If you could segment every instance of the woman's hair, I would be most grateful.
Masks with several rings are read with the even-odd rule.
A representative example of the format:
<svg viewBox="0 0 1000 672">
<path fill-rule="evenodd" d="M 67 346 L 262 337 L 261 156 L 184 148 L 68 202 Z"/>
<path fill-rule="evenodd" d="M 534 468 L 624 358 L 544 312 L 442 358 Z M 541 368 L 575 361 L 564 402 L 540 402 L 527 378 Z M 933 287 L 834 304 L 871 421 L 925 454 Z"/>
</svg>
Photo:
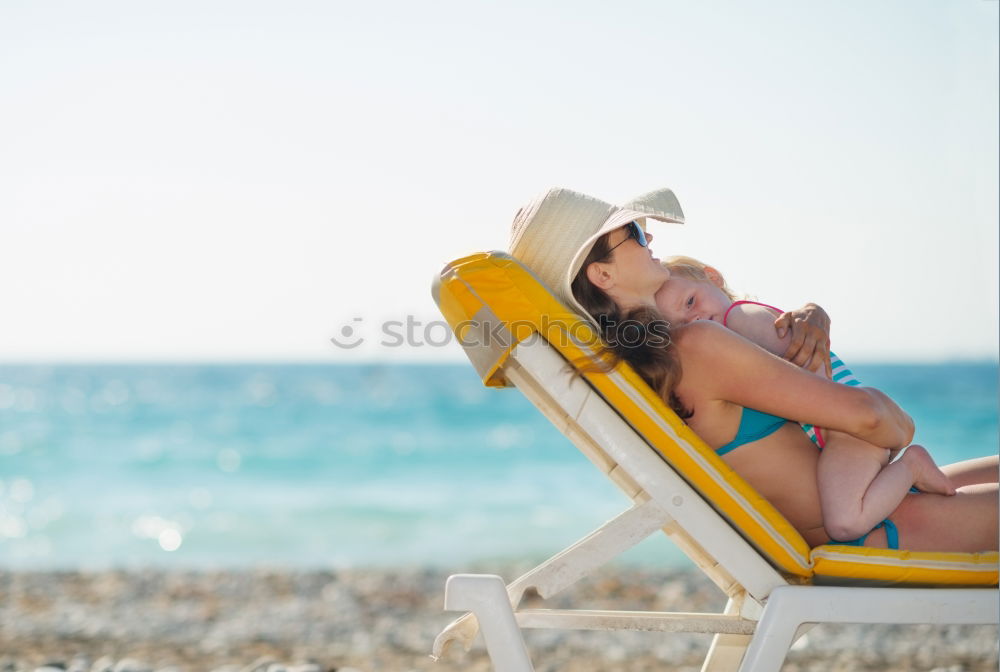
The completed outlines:
<svg viewBox="0 0 1000 672">
<path fill-rule="evenodd" d="M 666 258 L 662 261 L 662 265 L 668 269 L 673 274 L 678 274 L 689 278 L 698 282 L 703 282 L 714 284 L 706 271 L 708 265 L 698 260 L 687 256 L 677 255 Z M 720 288 L 731 300 L 736 301 L 738 298 L 734 292 L 729 288 L 721 274 L 717 270 L 713 268 L 723 282 Z"/>
<path fill-rule="evenodd" d="M 572 294 L 596 321 L 604 345 L 593 362 L 601 372 L 608 372 L 624 361 L 630 365 L 657 394 L 683 419 L 693 414 L 682 406 L 674 391 L 681 377 L 681 364 L 674 348 L 670 347 L 670 325 L 658 311 L 650 307 L 641 307 L 623 310 L 602 290 L 590 282 L 586 273 L 590 264 L 607 260 L 610 256 L 609 233 L 597 239 L 571 284 Z"/>
</svg>

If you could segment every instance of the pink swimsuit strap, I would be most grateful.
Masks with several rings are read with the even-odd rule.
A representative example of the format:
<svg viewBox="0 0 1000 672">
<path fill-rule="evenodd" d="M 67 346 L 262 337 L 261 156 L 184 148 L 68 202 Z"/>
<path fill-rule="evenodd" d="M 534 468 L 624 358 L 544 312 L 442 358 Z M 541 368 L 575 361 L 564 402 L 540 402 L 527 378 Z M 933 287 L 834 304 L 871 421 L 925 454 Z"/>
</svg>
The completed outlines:
<svg viewBox="0 0 1000 672">
<path fill-rule="evenodd" d="M 739 300 L 732 303 L 725 313 L 722 322 L 723 326 L 727 326 L 728 315 L 732 309 L 739 305 L 749 304 L 750 305 L 757 305 L 775 310 L 780 314 L 784 312 L 784 311 L 776 307 L 756 301 L 744 300 Z"/>
</svg>

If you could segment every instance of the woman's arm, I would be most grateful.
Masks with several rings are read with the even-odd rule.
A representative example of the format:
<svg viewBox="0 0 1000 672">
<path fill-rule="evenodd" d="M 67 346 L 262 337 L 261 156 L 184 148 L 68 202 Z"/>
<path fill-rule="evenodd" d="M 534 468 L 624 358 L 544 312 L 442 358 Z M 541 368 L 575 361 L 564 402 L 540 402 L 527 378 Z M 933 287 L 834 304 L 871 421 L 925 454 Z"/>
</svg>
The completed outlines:
<svg viewBox="0 0 1000 672">
<path fill-rule="evenodd" d="M 912 419 L 887 396 L 876 389 L 841 385 L 810 373 L 765 351 L 730 330 L 712 322 L 700 321 L 677 330 L 674 338 L 681 360 L 683 376 L 677 391 L 682 399 L 696 399 L 700 401 L 722 401 L 752 408 L 792 420 L 842 431 L 887 449 L 902 448 L 910 443 L 914 429 Z"/>
</svg>

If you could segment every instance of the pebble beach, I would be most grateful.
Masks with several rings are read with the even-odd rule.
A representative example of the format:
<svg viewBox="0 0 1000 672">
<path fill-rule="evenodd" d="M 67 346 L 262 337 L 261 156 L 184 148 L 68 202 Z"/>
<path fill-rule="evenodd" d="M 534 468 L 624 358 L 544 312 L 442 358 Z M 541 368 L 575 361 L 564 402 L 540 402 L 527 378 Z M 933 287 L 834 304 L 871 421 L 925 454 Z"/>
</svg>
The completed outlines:
<svg viewBox="0 0 1000 672">
<path fill-rule="evenodd" d="M 454 616 L 441 610 L 445 570 L 251 570 L 217 571 L 136 570 L 128 571 L 0 571 L 0 672 L 196 672 L 413 672 L 486 672 L 491 669 L 480 642 L 468 653 L 453 649 L 438 663 L 428 657 L 434 637 Z M 819 626 L 796 644 L 783 669 L 787 672 L 813 670 L 992 672 L 998 668 L 998 628 L 987 626 Z M 526 637 L 537 671 L 606 671 L 699 670 L 709 636 L 661 633 L 618 633 L 527 631 Z M 607 570 L 540 606 L 693 611 L 723 609 L 723 595 L 701 575 L 687 571 L 656 571 L 627 568 Z M 454 571 L 491 571 L 511 580 L 525 568 L 465 568 Z"/>
</svg>

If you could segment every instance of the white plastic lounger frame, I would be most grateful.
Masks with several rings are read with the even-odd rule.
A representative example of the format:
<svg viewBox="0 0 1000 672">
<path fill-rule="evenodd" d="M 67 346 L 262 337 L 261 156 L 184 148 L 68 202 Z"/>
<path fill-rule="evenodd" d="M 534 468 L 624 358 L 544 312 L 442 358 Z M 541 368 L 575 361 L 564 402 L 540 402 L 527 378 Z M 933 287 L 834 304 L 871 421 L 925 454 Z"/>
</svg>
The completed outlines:
<svg viewBox="0 0 1000 672">
<path fill-rule="evenodd" d="M 445 610 L 471 612 L 449 625 L 434 642 L 434 656 L 441 656 L 454 640 L 468 650 L 480 628 L 496 672 L 528 672 L 534 669 L 519 628 L 541 628 L 715 633 L 702 672 L 779 670 L 788 650 L 805 625 L 818 623 L 997 624 L 1000 603 L 996 589 L 881 588 L 790 585 L 658 456 L 584 380 L 568 371 L 565 360 L 537 335 L 517 346 L 505 366 L 505 376 L 534 402 L 605 473 L 638 503 L 599 529 L 505 587 L 500 576 L 454 574 L 446 584 Z M 533 590 L 542 598 L 551 597 L 660 529 L 668 533 L 730 598 L 724 613 L 707 613 L 516 609 L 526 591 Z M 684 530 L 698 530 L 698 543 L 688 536 Z"/>
<path fill-rule="evenodd" d="M 445 594 L 445 610 L 470 612 L 448 625 L 434 641 L 433 656 L 440 657 L 454 641 L 469 649 L 481 628 L 490 658 L 497 672 L 527 672 L 533 669 L 520 628 L 635 630 L 715 634 L 702 668 L 703 672 L 778 671 L 794 639 L 815 623 L 997 624 L 1000 604 L 996 587 L 930 588 L 794 585 L 810 579 L 788 579 L 724 517 L 679 475 L 583 376 L 577 375 L 557 349 L 535 332 L 510 349 L 494 340 L 489 346 L 462 344 L 484 381 L 501 365 L 502 379 L 516 387 L 633 501 L 633 506 L 583 539 L 506 586 L 498 576 L 458 574 L 448 578 Z M 657 531 L 664 531 L 729 598 L 723 613 L 649 612 L 533 609 L 518 608 L 525 594 L 532 590 L 544 599 L 553 596 Z M 447 311 L 435 286 L 435 297 L 446 313 L 460 307 L 485 329 L 498 322 L 487 304 L 478 309 L 476 289 L 470 286 L 452 295 Z M 506 254 L 488 253 L 457 262 L 487 258 L 512 261 Z"/>
<path fill-rule="evenodd" d="M 996 591 L 984 589 L 938 589 L 856 588 L 813 586 L 783 586 L 772 591 L 759 623 L 733 616 L 693 614 L 661 614 L 626 612 L 515 610 L 511 607 L 501 577 L 492 575 L 452 575 L 446 585 L 445 609 L 456 611 L 470 610 L 478 618 L 492 663 L 496 672 L 534 672 L 519 627 L 544 627 L 570 629 L 639 630 L 730 633 L 736 637 L 717 634 L 702 670 L 729 670 L 778 672 L 801 626 L 820 623 L 963 624 L 996 623 L 998 605 Z M 865 591 L 864 600 L 859 599 L 858 590 Z M 915 603 L 925 607 L 914 611 Z M 539 612 L 543 618 L 533 618 Z"/>
</svg>

